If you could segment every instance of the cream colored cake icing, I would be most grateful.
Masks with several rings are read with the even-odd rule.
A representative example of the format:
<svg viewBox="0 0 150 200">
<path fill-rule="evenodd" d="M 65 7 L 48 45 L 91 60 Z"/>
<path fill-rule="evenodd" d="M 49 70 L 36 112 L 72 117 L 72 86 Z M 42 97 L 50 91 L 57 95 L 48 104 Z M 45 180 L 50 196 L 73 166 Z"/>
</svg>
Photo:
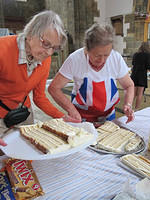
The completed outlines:
<svg viewBox="0 0 150 200">
<path fill-rule="evenodd" d="M 128 152 L 134 150 L 139 146 L 142 141 L 140 137 L 138 136 L 133 132 L 129 130 L 122 128 L 121 128 L 113 122 L 111 121 L 106 121 L 103 125 L 98 128 L 97 129 L 98 134 L 96 147 L 99 149 L 102 149 L 113 152 L 118 153 Z M 95 146 L 95 143 L 94 144 Z"/>
<path fill-rule="evenodd" d="M 84 130 L 83 128 L 75 127 L 65 122 L 61 119 L 53 119 L 49 121 L 43 123 L 42 128 L 46 129 L 47 130 L 52 131 L 52 132 L 60 137 L 71 145 L 71 147 L 75 147 L 76 146 L 84 143 L 89 140 L 93 138 L 93 134 L 90 133 Z"/>
<path fill-rule="evenodd" d="M 20 129 L 22 137 L 23 136 L 27 139 L 33 144 L 40 150 L 44 153 L 57 153 L 63 151 L 64 151 L 70 148 L 70 145 L 66 143 L 66 142 L 62 140 L 58 137 L 47 131 L 37 125 L 33 125 L 29 126 L 22 126 Z"/>
<path fill-rule="evenodd" d="M 125 146 L 125 151 L 131 151 L 135 149 L 139 146 L 141 142 L 141 138 L 138 136 L 135 137 L 129 140 L 128 144 Z"/>
<path fill-rule="evenodd" d="M 111 121 L 106 121 L 105 123 L 98 128 L 96 129 L 100 132 L 103 130 L 109 132 L 113 132 L 121 128 L 113 122 Z"/>
<path fill-rule="evenodd" d="M 98 140 L 97 146 L 100 148 L 111 151 L 119 153 L 123 151 L 123 147 L 128 143 L 129 139 L 131 139 L 134 135 L 135 137 L 135 133 L 132 132 L 121 128 L 116 131 L 112 133 L 111 133 L 106 137 L 105 137 L 99 141 Z"/>
<path fill-rule="evenodd" d="M 92 140 L 93 136 L 94 135 L 87 132 L 82 128 L 80 128 L 78 132 L 77 132 L 75 136 L 71 136 L 68 138 L 68 142 L 71 146 L 72 147 L 73 147 L 86 143 L 91 140 Z"/>
<path fill-rule="evenodd" d="M 133 154 L 129 154 L 124 156 L 123 156 L 120 158 L 122 162 L 134 170 L 142 175 L 147 176 L 149 179 L 150 177 L 150 160 L 146 159 L 144 156 Z"/>
<path fill-rule="evenodd" d="M 91 140 L 94 136 L 93 134 L 86 131 L 82 128 L 74 127 L 64 122 L 60 119 L 53 119 L 46 122 L 34 125 L 21 126 L 20 129 L 21 135 L 25 137 L 27 139 L 33 144 L 40 150 L 44 153 L 55 153 L 59 152 L 64 151 L 70 148 L 86 143 Z M 68 130 L 70 131 L 68 133 L 67 129 Z"/>
<path fill-rule="evenodd" d="M 56 132 L 60 132 L 66 134 L 64 135 L 72 136 L 76 135 L 79 130 L 80 129 L 76 127 L 76 128 L 68 124 L 61 119 L 53 119 L 48 121 L 47 121 L 42 124 L 46 126 L 47 126 L 52 129 L 56 131 Z"/>
<path fill-rule="evenodd" d="M 114 123 L 110 121 L 106 121 L 104 124 L 97 128 L 98 138 L 97 136 L 96 142 L 92 145 L 94 145 L 98 142 L 105 138 L 105 137 L 109 137 L 110 133 L 111 133 L 119 129 L 120 127 Z"/>
<path fill-rule="evenodd" d="M 102 129 L 100 130 L 101 129 L 97 129 L 98 134 L 97 141 L 97 142 L 100 141 L 106 137 L 107 137 L 112 133 L 107 131 L 106 131 Z"/>
</svg>

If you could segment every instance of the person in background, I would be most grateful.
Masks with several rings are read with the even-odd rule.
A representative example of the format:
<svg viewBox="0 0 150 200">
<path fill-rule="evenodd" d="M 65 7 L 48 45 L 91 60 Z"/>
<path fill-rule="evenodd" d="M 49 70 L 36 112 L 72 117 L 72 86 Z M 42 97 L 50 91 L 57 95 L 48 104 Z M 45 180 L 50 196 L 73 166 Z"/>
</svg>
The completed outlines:
<svg viewBox="0 0 150 200">
<path fill-rule="evenodd" d="M 33 94 L 33 100 L 36 105 L 44 112 L 48 115 L 54 118 L 62 118 L 66 121 L 74 121 L 73 118 L 61 112 L 55 107 L 52 104 L 46 96 L 45 91 L 46 81 L 49 75 L 50 69 L 51 59 L 51 55 L 55 52 L 59 51 L 65 43 L 67 37 L 64 31 L 63 23 L 60 18 L 55 12 L 51 11 L 43 11 L 34 16 L 26 25 L 23 31 L 20 35 L 15 35 L 0 37 L 0 45 L 1 49 L 0 54 L 0 98 L 1 102 L 11 109 L 17 108 L 24 100 L 27 95 L 24 105 L 29 108 L 31 113 L 27 119 L 21 124 L 30 124 L 34 123 L 30 99 L 29 94 L 32 90 Z M 3 121 L 3 117 L 4 118 L 8 112 L 8 111 L 0 105 L 0 138 L 7 129 Z M 2 139 L 0 139 L 0 144 L 5 145 Z M 76 119 L 75 122 L 79 122 Z"/>
<path fill-rule="evenodd" d="M 150 47 L 149 42 L 142 42 L 142 43 L 137 52 L 133 55 L 132 64 L 133 65 L 132 70 L 131 77 L 133 81 L 135 86 L 134 89 L 135 90 L 134 94 L 135 106 L 135 110 L 138 110 L 140 107 L 145 88 L 147 88 L 147 70 L 150 69 Z"/>
<path fill-rule="evenodd" d="M 134 95 L 134 85 L 128 73 L 128 68 L 125 62 L 122 57 L 118 52 L 113 49 L 113 44 L 114 30 L 110 25 L 102 26 L 99 24 L 93 24 L 85 33 L 85 46 L 79 49 L 74 52 L 67 58 L 52 82 L 49 86 L 48 90 L 56 102 L 68 112 L 68 115 L 79 120 L 92 122 L 96 122 L 115 119 L 115 106 L 119 101 L 119 96 L 116 81 L 117 79 L 125 92 L 123 110 L 128 119 L 127 118 L 127 122 L 133 121 L 134 115 L 132 108 L 132 103 Z M 72 92 L 72 97 L 71 102 L 63 93 L 61 89 L 71 80 L 75 81 Z"/>
</svg>

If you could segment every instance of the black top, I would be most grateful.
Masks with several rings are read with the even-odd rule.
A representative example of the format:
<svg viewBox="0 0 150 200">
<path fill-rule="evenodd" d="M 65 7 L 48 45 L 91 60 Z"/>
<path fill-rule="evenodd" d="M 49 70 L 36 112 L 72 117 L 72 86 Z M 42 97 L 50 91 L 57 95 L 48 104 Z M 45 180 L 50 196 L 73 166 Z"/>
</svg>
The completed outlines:
<svg viewBox="0 0 150 200">
<path fill-rule="evenodd" d="M 138 52 L 133 55 L 132 64 L 133 65 L 131 77 L 134 82 L 135 86 L 139 86 L 147 88 L 147 69 L 150 69 L 150 53 L 142 52 Z"/>
</svg>

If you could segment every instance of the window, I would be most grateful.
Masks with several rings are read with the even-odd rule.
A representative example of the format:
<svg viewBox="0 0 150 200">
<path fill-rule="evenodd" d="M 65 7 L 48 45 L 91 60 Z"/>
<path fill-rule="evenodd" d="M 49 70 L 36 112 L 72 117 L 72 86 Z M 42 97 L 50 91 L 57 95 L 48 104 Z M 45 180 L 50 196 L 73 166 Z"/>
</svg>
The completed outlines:
<svg viewBox="0 0 150 200">
<path fill-rule="evenodd" d="M 118 15 L 120 16 L 111 17 L 111 21 L 113 26 L 115 30 L 116 35 L 120 35 L 123 36 L 123 16 L 121 15 L 122 16 Z"/>
<path fill-rule="evenodd" d="M 43 10 L 45 10 L 45 1 L 43 0 L 38 0 L 38 2 L 37 4 L 37 0 L 31 0 L 33 1 L 25 0 L 0 0 L 0 28 L 3 28 L 1 35 L 4 34 L 4 28 L 9 30 L 9 33 L 16 34 L 21 33 L 27 21 L 35 14 Z"/>
</svg>

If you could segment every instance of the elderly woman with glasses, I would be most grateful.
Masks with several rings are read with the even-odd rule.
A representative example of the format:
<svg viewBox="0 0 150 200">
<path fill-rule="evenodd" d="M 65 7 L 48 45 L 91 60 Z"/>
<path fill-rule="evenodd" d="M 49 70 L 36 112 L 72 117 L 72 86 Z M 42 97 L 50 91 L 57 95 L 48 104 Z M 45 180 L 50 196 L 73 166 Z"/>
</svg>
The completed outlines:
<svg viewBox="0 0 150 200">
<path fill-rule="evenodd" d="M 29 108 L 31 113 L 27 119 L 23 124 L 33 124 L 33 116 L 31 110 L 31 104 L 29 94 L 32 90 L 33 94 L 33 100 L 36 106 L 37 106 L 44 112 L 48 115 L 54 118 L 59 118 L 63 117 L 64 121 L 72 121 L 73 119 L 61 112 L 55 107 L 49 101 L 45 94 L 46 81 L 49 75 L 50 70 L 51 56 L 55 51 L 59 51 L 64 44 L 66 40 L 66 36 L 61 19 L 55 12 L 51 11 L 43 11 L 33 17 L 25 27 L 22 34 L 10 36 L 0 37 L 0 44 L 1 48 L 0 55 L 0 99 L 2 103 L 11 109 L 14 109 L 18 107 L 20 103 L 24 101 L 24 100 L 27 95 L 24 105 Z M 3 119 L 6 115 L 8 111 L 4 107 L 0 106 L 0 136 L 7 128 L 4 123 Z M 0 145 L 5 145 L 1 139 L 0 141 Z"/>
<path fill-rule="evenodd" d="M 122 57 L 118 52 L 113 49 L 113 42 L 114 30 L 110 25 L 102 26 L 98 24 L 94 24 L 86 31 L 85 36 L 85 46 L 79 49 L 74 52 L 67 58 L 49 87 L 48 90 L 58 104 L 62 106 L 66 110 L 70 116 L 79 120 L 93 122 L 102 122 L 106 120 L 111 120 L 115 119 L 115 106 L 119 101 L 119 96 L 116 84 L 117 80 L 124 90 L 125 92 L 123 110 L 128 119 L 127 118 L 127 122 L 133 121 L 134 115 L 132 108 L 132 103 L 134 95 L 134 85 L 128 73 L 128 68 Z M 72 97 L 71 101 L 63 94 L 61 90 L 70 80 L 74 80 L 74 84 L 72 92 Z"/>
</svg>

